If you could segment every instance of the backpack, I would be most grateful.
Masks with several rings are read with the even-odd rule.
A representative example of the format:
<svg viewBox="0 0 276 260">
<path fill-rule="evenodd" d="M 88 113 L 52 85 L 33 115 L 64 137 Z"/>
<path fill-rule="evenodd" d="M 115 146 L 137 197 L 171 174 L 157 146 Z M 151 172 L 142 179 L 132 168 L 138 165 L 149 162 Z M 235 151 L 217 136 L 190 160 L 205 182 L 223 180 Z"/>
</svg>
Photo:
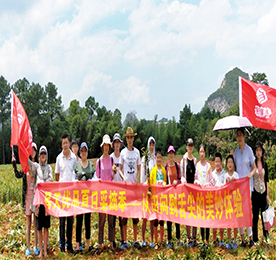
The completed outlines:
<svg viewBox="0 0 276 260">
<path fill-rule="evenodd" d="M 99 160 L 99 179 L 101 179 L 101 157 Z M 111 161 L 111 168 L 113 166 L 114 162 L 113 156 L 112 158 L 110 155 Z"/>
<path fill-rule="evenodd" d="M 178 180 L 182 179 L 180 177 L 180 170 L 178 166 L 177 162 L 175 162 L 175 166 L 177 171 L 177 180 Z M 168 162 L 165 167 L 167 179 L 167 185 L 169 183 L 168 170 Z"/>
</svg>

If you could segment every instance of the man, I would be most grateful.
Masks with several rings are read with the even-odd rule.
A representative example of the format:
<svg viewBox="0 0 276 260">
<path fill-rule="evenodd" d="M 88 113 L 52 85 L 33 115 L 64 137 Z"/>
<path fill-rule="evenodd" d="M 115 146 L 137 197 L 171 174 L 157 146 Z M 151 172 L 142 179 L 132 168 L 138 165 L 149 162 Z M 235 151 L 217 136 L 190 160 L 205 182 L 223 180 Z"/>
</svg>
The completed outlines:
<svg viewBox="0 0 276 260">
<path fill-rule="evenodd" d="M 62 152 L 57 156 L 55 169 L 56 181 L 64 182 L 68 181 L 72 181 L 76 180 L 75 174 L 74 172 L 74 168 L 77 162 L 76 156 L 74 154 L 70 149 L 70 140 L 69 135 L 66 133 L 61 136 L 62 142 Z M 69 217 L 60 217 L 60 224 L 59 228 L 60 236 L 60 248 L 61 252 L 65 252 L 65 221 L 67 218 L 67 233 L 66 231 L 67 239 L 67 251 L 73 254 L 75 253 L 73 249 L 72 242 L 72 234 L 73 220 L 73 216 Z"/>
<path fill-rule="evenodd" d="M 140 153 L 138 149 L 133 146 L 134 138 L 137 134 L 138 133 L 133 133 L 133 129 L 130 127 L 128 127 L 126 133 L 123 135 L 126 136 L 127 145 L 128 146 L 121 151 L 120 164 L 120 173 L 123 178 L 124 182 L 137 183 L 138 183 L 140 176 L 141 164 Z M 141 247 L 138 241 L 137 240 L 137 225 L 139 221 L 139 219 L 132 219 L 133 223 L 134 242 L 133 245 L 135 248 L 140 249 Z M 126 249 L 124 248 L 128 247 L 127 240 L 127 218 L 123 218 L 122 221 L 123 227 L 124 241 L 122 244 L 121 249 Z"/>
</svg>

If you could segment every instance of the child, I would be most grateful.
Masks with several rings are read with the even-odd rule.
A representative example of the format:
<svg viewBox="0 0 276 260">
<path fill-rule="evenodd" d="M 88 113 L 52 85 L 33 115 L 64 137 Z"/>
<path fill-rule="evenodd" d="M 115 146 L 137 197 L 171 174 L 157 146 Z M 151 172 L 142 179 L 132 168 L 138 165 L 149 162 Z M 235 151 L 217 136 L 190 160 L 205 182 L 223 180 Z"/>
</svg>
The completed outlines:
<svg viewBox="0 0 276 260">
<path fill-rule="evenodd" d="M 152 136 L 148 138 L 147 148 L 149 152 L 149 158 L 148 165 L 146 165 L 145 160 L 145 156 L 142 157 L 141 168 L 141 172 L 140 183 L 147 183 L 147 170 L 149 170 L 149 175 L 151 171 L 156 164 L 155 153 L 155 140 Z M 147 219 L 145 218 L 143 219 L 142 228 L 142 244 L 141 242 L 142 247 L 146 247 L 147 246 L 147 242 L 145 240 L 145 234 L 147 222 Z M 151 236 L 151 241 L 153 241 L 153 232 L 154 234 L 152 222 L 150 222 Z M 150 247 L 154 247 L 154 243 L 150 243 Z"/>
<path fill-rule="evenodd" d="M 31 204 L 32 198 L 34 193 L 35 181 L 31 174 L 28 172 L 25 174 L 22 170 L 18 171 L 16 164 L 16 161 L 14 157 L 12 157 L 12 163 L 14 170 L 14 171 L 16 178 L 23 178 L 22 187 L 22 207 L 27 219 L 26 232 L 27 248 L 25 252 L 25 256 L 27 256 L 31 254 L 30 246 L 31 228 L 32 221 L 34 215 L 33 211 L 35 211 L 32 206 Z M 37 147 L 36 143 L 32 142 L 32 155 L 30 155 L 29 159 L 33 162 L 38 162 L 37 157 Z M 34 238 L 35 242 L 33 250 L 34 254 L 37 255 L 39 254 L 39 249 L 37 246 L 37 232 L 36 225 L 34 222 Z"/>
<path fill-rule="evenodd" d="M 196 163 L 197 165 L 197 160 L 193 155 L 194 142 L 193 142 L 192 138 L 188 138 L 186 147 L 187 151 L 182 158 L 180 163 L 181 171 L 181 183 L 189 183 L 194 184 L 195 173 Z M 193 241 L 190 236 L 191 232 L 191 227 L 187 225 L 186 228 L 187 235 L 188 239 L 188 243 L 187 247 L 194 247 L 196 244 L 197 227 L 192 227 L 192 233 Z"/>
<path fill-rule="evenodd" d="M 234 165 L 235 167 L 234 161 L 234 157 L 231 155 L 229 155 L 226 159 L 227 169 L 228 167 L 228 173 L 226 173 L 226 182 L 228 183 L 234 180 L 239 179 L 239 177 L 238 173 L 234 171 Z M 237 237 L 238 229 L 236 228 L 234 228 L 234 242 L 232 247 L 231 240 L 231 228 L 229 228 L 227 229 L 228 237 L 228 242 L 226 245 L 226 247 L 228 250 L 234 248 L 232 249 L 236 249 L 238 246 L 236 241 Z"/>
<path fill-rule="evenodd" d="M 162 154 L 161 150 L 156 150 L 156 165 L 152 170 L 150 174 L 150 184 L 153 185 L 160 185 L 165 186 L 166 184 L 166 172 L 165 168 L 161 165 L 162 161 Z M 158 224 L 160 224 L 160 240 L 161 244 L 163 242 L 164 228 L 164 221 L 160 221 L 157 219 L 150 221 L 152 222 L 154 227 L 155 243 L 155 247 L 156 251 L 159 247 L 158 246 L 158 234 L 157 227 L 158 229 Z"/>
<path fill-rule="evenodd" d="M 38 183 L 52 182 L 53 181 L 52 170 L 51 166 L 47 164 L 47 150 L 45 146 L 41 146 L 39 150 L 39 163 L 31 162 L 29 159 L 30 172 L 35 178 L 36 176 L 36 187 Z M 47 257 L 47 248 L 49 235 L 50 221 L 50 217 L 47 213 L 45 209 L 44 205 L 37 205 L 36 208 L 36 224 L 38 232 L 39 244 L 41 250 L 39 255 L 40 259 L 43 255 L 42 236 L 44 239 L 44 257 Z M 42 235 L 42 229 L 44 226 L 44 235 Z"/>
<path fill-rule="evenodd" d="M 199 152 L 200 160 L 197 164 L 196 166 L 195 181 L 194 183 L 203 187 L 212 185 L 213 181 L 212 170 L 210 165 L 205 159 L 206 151 L 205 153 L 205 148 L 204 144 L 201 144 L 199 147 Z M 208 228 L 201 228 L 201 234 L 203 243 L 205 239 L 205 229 L 206 231 L 206 244 L 208 244 L 209 238 L 210 229 Z"/>
<path fill-rule="evenodd" d="M 126 133 L 123 135 L 126 136 L 127 145 L 128 146 L 121 151 L 120 164 L 120 174 L 125 182 L 138 183 L 140 176 L 141 165 L 140 154 L 139 150 L 133 146 L 134 138 L 137 134 L 138 133 L 134 133 L 132 128 L 128 126 Z M 132 219 L 133 223 L 133 227 L 134 241 L 133 246 L 138 249 L 142 249 L 138 241 L 137 240 L 137 225 L 139 221 L 139 218 L 134 218 Z M 121 244 L 121 249 L 124 250 L 127 246 L 128 248 L 127 239 L 127 223 L 128 219 L 123 217 L 122 221 L 123 227 L 124 241 L 122 245 Z"/>
<path fill-rule="evenodd" d="M 101 180 L 112 181 L 114 177 L 113 170 L 113 158 L 109 156 L 110 151 L 112 146 L 111 141 L 109 135 L 105 134 L 102 141 L 101 146 L 100 144 L 103 154 L 97 161 L 96 166 L 96 170 L 97 178 L 98 178 L 100 182 Z M 104 227 L 106 219 L 106 214 L 104 213 L 99 213 L 99 232 L 98 234 L 99 244 L 101 248 L 103 243 Z M 108 217 L 108 236 L 110 243 L 111 248 L 114 249 L 114 245 L 113 243 L 115 230 L 113 224 L 113 216 L 111 215 L 107 215 Z M 115 169 L 116 173 L 117 169 Z"/>
<path fill-rule="evenodd" d="M 80 181 L 85 181 L 90 180 L 94 177 L 95 173 L 95 169 L 93 163 L 88 160 L 88 147 L 86 143 L 82 142 L 80 147 L 80 151 L 81 161 L 77 162 L 74 169 L 76 174 L 77 179 Z M 90 246 L 90 242 L 91 224 L 90 226 L 91 218 L 91 213 L 85 213 L 85 214 L 81 214 L 76 216 L 77 221 L 76 222 L 76 253 L 79 253 L 83 248 L 81 244 L 82 228 L 83 219 L 83 215 L 85 216 L 85 229 L 86 241 L 87 249 L 89 252 L 92 248 Z"/>
<path fill-rule="evenodd" d="M 180 167 L 179 163 L 175 162 L 175 150 L 173 146 L 172 145 L 168 148 L 167 152 L 169 161 L 166 165 L 165 167 L 166 171 L 166 182 L 167 184 L 171 184 L 174 186 L 181 182 L 180 171 Z M 168 221 L 167 222 L 168 242 L 167 246 L 168 248 L 172 248 L 172 241 L 171 243 L 172 235 L 172 222 Z M 176 223 L 175 222 L 176 232 L 176 237 L 178 241 L 177 245 L 182 247 L 182 243 L 180 241 L 180 224 Z"/>
<path fill-rule="evenodd" d="M 222 167 L 222 157 L 220 153 L 216 153 L 215 156 L 215 169 L 212 173 L 213 177 L 213 185 L 217 187 L 222 187 L 226 182 L 226 177 L 225 179 L 226 174 L 225 170 Z M 224 229 L 222 228 L 220 228 L 220 238 L 219 247 L 225 247 L 223 240 Z M 213 228 L 213 246 L 217 246 L 216 236 L 217 232 L 217 228 Z"/>
</svg>

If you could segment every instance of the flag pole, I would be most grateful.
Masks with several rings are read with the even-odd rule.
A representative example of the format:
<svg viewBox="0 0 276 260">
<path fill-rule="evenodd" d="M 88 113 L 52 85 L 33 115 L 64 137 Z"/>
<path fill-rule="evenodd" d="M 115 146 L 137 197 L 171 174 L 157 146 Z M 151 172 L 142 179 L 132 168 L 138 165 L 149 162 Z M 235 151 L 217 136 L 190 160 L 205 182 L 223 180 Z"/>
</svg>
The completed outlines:
<svg viewBox="0 0 276 260">
<path fill-rule="evenodd" d="M 13 115 L 13 92 L 11 89 L 11 135 L 12 133 L 12 123 L 13 119 L 12 121 Z M 12 147 L 12 157 L 14 157 L 14 148 L 12 144 L 11 149 Z"/>
</svg>

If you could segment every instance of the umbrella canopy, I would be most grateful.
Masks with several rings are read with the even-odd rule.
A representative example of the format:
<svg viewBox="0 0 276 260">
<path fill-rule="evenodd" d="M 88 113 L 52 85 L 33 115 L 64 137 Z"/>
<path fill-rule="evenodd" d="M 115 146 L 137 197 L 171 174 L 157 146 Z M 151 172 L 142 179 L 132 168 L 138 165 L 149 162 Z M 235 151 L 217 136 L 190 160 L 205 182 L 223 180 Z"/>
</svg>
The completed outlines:
<svg viewBox="0 0 276 260">
<path fill-rule="evenodd" d="M 252 125 L 250 121 L 245 117 L 244 117 L 232 115 L 231 116 L 225 117 L 221 119 L 218 120 L 213 129 L 213 131 L 222 130 L 226 130 L 235 129 L 243 127 L 252 127 Z"/>
</svg>

